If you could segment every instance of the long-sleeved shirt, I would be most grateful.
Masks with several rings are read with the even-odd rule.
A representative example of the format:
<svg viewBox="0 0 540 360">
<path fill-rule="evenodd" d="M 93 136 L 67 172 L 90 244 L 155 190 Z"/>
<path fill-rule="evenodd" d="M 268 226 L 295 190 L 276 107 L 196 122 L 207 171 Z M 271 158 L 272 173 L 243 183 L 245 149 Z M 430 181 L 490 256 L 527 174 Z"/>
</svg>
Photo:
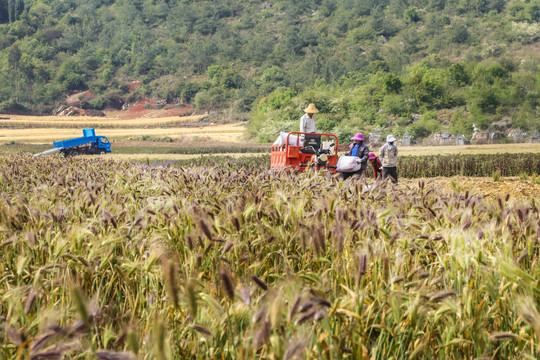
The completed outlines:
<svg viewBox="0 0 540 360">
<path fill-rule="evenodd" d="M 372 163 L 373 168 L 374 178 L 377 179 L 378 175 L 382 173 L 382 165 L 380 160 L 377 156 Z"/>
<path fill-rule="evenodd" d="M 354 143 L 350 150 L 346 155 L 359 157 L 361 161 L 361 169 L 366 169 L 367 162 L 369 155 L 369 147 L 363 143 L 358 144 Z"/>
<path fill-rule="evenodd" d="M 398 150 L 396 146 L 391 147 L 391 150 L 388 150 L 387 143 L 380 148 L 379 153 L 379 158 L 382 159 L 382 166 L 385 167 L 396 167 L 397 165 Z"/>
<path fill-rule="evenodd" d="M 300 132 L 309 133 L 316 133 L 315 118 L 314 116 L 310 117 L 306 114 L 305 114 L 301 117 L 300 122 Z"/>
</svg>

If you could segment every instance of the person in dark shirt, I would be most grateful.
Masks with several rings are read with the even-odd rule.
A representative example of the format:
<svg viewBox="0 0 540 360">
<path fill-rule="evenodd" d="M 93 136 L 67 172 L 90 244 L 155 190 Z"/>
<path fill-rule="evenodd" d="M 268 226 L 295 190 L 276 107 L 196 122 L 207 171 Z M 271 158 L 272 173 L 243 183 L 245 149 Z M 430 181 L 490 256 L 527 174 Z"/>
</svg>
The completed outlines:
<svg viewBox="0 0 540 360">
<path fill-rule="evenodd" d="M 350 151 L 345 155 L 350 156 L 355 156 L 359 158 L 361 162 L 361 167 L 359 171 L 353 172 L 342 172 L 341 174 L 343 181 L 356 174 L 358 177 L 362 176 L 367 166 L 367 162 L 369 155 L 369 148 L 364 142 L 364 137 L 362 133 L 357 133 L 354 137 L 350 138 L 355 142 L 350 146 Z"/>
</svg>

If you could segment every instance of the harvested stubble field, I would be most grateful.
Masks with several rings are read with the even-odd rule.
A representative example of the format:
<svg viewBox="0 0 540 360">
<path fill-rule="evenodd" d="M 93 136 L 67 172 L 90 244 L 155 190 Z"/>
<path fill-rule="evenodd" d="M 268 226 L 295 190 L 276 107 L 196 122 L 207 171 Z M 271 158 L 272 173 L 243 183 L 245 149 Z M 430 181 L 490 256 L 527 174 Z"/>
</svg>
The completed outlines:
<svg viewBox="0 0 540 360">
<path fill-rule="evenodd" d="M 196 123 L 204 119 L 205 115 L 189 116 L 182 117 L 176 116 L 152 118 L 123 119 L 108 117 L 85 117 L 45 116 L 40 117 L 32 116 L 10 115 L 8 119 L 0 120 L 0 128 L 16 128 L 20 129 L 43 128 L 86 128 L 90 127 L 101 128 L 138 128 L 143 127 L 148 128 L 164 126 L 179 125 L 190 123 Z"/>
<path fill-rule="evenodd" d="M 475 145 L 453 146 L 419 146 L 399 147 L 399 151 L 401 155 L 421 156 L 430 155 L 440 155 L 463 154 L 500 154 L 531 153 L 540 154 L 540 143 L 517 143 L 513 144 L 493 144 Z"/>
<path fill-rule="evenodd" d="M 244 124 L 226 124 L 224 125 L 217 125 L 194 127 L 151 127 L 147 128 L 143 126 L 132 128 L 124 128 L 96 129 L 96 134 L 106 136 L 112 140 L 130 137 L 145 136 L 179 138 L 196 138 L 201 137 L 213 141 L 218 141 L 239 142 L 244 135 Z M 73 138 L 82 136 L 82 131 L 77 128 L 11 128 L 7 129 L 2 129 L 0 133 L 0 143 L 18 142 L 27 143 L 52 143 L 54 141 Z"/>
<path fill-rule="evenodd" d="M 449 187 L 441 186 L 438 180 L 408 180 L 393 188 L 388 184 L 345 182 L 320 174 L 275 173 L 244 163 L 220 167 L 194 167 L 152 166 L 93 158 L 34 158 L 22 155 L 0 156 L 0 288 L 1 354 L 3 358 L 138 359 L 254 359 L 387 359 L 538 358 L 540 332 L 538 243 L 540 238 L 538 194 L 532 198 L 482 197 L 456 183 Z"/>
</svg>

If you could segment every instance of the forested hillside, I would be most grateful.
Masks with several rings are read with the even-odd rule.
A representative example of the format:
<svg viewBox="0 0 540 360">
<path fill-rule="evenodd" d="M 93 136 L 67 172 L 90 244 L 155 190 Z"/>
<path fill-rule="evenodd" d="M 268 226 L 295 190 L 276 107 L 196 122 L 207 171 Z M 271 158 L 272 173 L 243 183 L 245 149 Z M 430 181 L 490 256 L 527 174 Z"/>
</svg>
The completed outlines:
<svg viewBox="0 0 540 360">
<path fill-rule="evenodd" d="M 163 0 L 0 0 L 0 111 L 49 111 L 69 94 L 89 89 L 97 96 L 83 105 L 89 108 L 102 109 L 110 105 L 150 97 L 192 102 L 198 110 L 216 110 L 226 114 L 227 119 L 250 119 L 250 134 L 260 140 L 272 140 L 278 131 L 298 128 L 298 119 L 308 102 L 315 102 L 321 111 L 318 115 L 318 128 L 339 133 L 343 138 L 359 130 L 367 131 L 377 128 L 400 135 L 406 131 L 419 139 L 441 129 L 470 135 L 473 122 L 482 129 L 503 118 L 510 119 L 513 127 L 526 131 L 539 129 L 540 79 L 538 75 L 540 60 L 540 1 L 468 0 L 230 0 L 208 1 Z M 130 94 L 126 82 L 141 81 L 143 85 Z"/>
</svg>

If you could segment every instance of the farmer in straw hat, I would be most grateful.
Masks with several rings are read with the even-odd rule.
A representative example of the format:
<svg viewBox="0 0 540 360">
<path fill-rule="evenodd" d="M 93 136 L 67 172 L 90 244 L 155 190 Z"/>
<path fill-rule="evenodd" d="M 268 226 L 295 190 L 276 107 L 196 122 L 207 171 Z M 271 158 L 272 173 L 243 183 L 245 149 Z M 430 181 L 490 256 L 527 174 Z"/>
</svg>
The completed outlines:
<svg viewBox="0 0 540 360">
<path fill-rule="evenodd" d="M 355 142 L 349 146 L 350 150 L 346 155 L 349 156 L 355 156 L 359 158 L 361 163 L 361 167 L 358 171 L 354 172 L 342 172 L 341 174 L 343 181 L 354 175 L 358 177 L 362 176 L 367 166 L 367 162 L 369 157 L 369 148 L 364 142 L 364 137 L 362 133 L 358 133 L 350 139 Z"/>
<path fill-rule="evenodd" d="M 317 132 L 315 124 L 315 121 L 314 114 L 319 112 L 314 103 L 310 103 L 306 109 L 304 109 L 305 114 L 301 117 L 300 122 L 300 132 L 311 133 L 315 133 Z"/>
<path fill-rule="evenodd" d="M 382 161 L 382 178 L 384 179 L 390 176 L 392 182 L 397 184 L 398 179 L 397 172 L 397 164 L 398 150 L 395 144 L 396 138 L 392 135 L 388 135 L 386 139 L 386 143 L 380 148 L 379 153 L 379 157 Z"/>
</svg>

